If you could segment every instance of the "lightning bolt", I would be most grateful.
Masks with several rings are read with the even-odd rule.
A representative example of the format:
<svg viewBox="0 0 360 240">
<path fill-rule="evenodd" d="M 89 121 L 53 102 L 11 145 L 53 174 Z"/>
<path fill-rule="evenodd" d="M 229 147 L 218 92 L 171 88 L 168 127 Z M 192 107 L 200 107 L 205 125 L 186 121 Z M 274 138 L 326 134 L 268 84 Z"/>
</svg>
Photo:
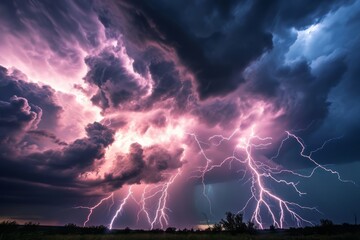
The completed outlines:
<svg viewBox="0 0 360 240">
<path fill-rule="evenodd" d="M 303 210 L 314 211 L 319 211 L 314 207 L 303 206 L 280 196 L 271 186 L 273 184 L 285 186 L 295 193 L 300 197 L 306 194 L 298 186 L 299 182 L 286 180 L 286 176 L 293 176 L 299 179 L 304 178 L 311 178 L 316 171 L 320 170 L 335 175 L 339 181 L 346 182 L 354 182 L 342 179 L 339 172 L 317 162 L 313 157 L 314 153 L 322 150 L 331 141 L 337 140 L 339 138 L 333 138 L 326 141 L 319 147 L 313 150 L 309 151 L 301 138 L 295 134 L 298 131 L 284 131 L 284 139 L 281 139 L 275 155 L 268 160 L 276 160 L 279 156 L 286 141 L 293 141 L 300 146 L 299 155 L 301 158 L 309 162 L 313 166 L 307 174 L 282 167 L 275 167 L 271 165 L 266 161 L 259 160 L 256 156 L 258 149 L 265 149 L 274 144 L 273 138 L 269 137 L 262 137 L 255 132 L 256 124 L 243 131 L 236 129 L 228 136 L 218 134 L 211 136 L 205 140 L 200 139 L 195 133 L 187 133 L 194 141 L 195 147 L 199 150 L 199 154 L 203 162 L 200 166 L 194 169 L 194 178 L 200 179 L 202 186 L 202 194 L 208 203 L 210 213 L 213 215 L 211 201 L 208 195 L 206 178 L 209 173 L 218 168 L 222 168 L 228 163 L 230 170 L 236 163 L 237 173 L 242 172 L 242 176 L 240 180 L 244 180 L 249 186 L 249 197 L 240 212 L 251 210 L 251 221 L 255 223 L 259 228 L 263 229 L 266 224 L 270 223 L 279 228 L 284 228 L 288 218 L 289 218 L 299 226 L 312 223 L 298 213 Z M 172 210 L 168 208 L 169 198 L 169 191 L 178 177 L 183 172 L 180 168 L 175 172 L 167 172 L 165 176 L 167 180 L 157 184 L 149 184 L 143 183 L 138 185 L 134 191 L 135 184 L 130 186 L 125 197 L 121 201 L 120 205 L 110 221 L 109 228 L 112 229 L 115 220 L 123 210 L 131 198 L 139 207 L 137 214 L 137 222 L 139 222 L 141 215 L 151 230 L 157 227 L 163 228 L 169 224 L 169 213 Z M 226 158 L 218 159 L 208 153 L 208 149 L 212 150 L 219 148 L 227 142 L 235 145 L 231 153 Z M 86 220 L 83 225 L 85 226 L 89 221 L 95 209 L 99 207 L 103 202 L 112 198 L 112 204 L 109 210 L 110 211 L 114 203 L 114 192 L 107 197 L 102 199 L 96 205 L 89 207 L 79 206 L 75 208 L 89 209 L 89 213 Z"/>
<path fill-rule="evenodd" d="M 95 205 L 91 207 L 85 206 L 78 206 L 74 208 L 79 209 L 88 209 L 89 211 L 89 213 L 86 220 L 84 221 L 83 226 L 85 227 L 88 222 L 89 222 L 92 215 L 93 211 L 97 208 L 105 201 L 111 198 L 113 200 L 114 193 L 111 193 L 109 196 L 102 199 Z"/>
<path fill-rule="evenodd" d="M 279 228 L 283 228 L 286 222 L 285 217 L 290 215 L 299 227 L 304 223 L 312 224 L 311 222 L 300 215 L 297 210 L 312 210 L 319 211 L 313 207 L 303 206 L 295 202 L 288 201 L 278 195 L 268 187 L 267 182 L 271 181 L 278 184 L 284 184 L 292 189 L 300 196 L 307 194 L 299 190 L 297 186 L 299 182 L 288 181 L 278 176 L 285 173 L 304 178 L 311 178 L 316 170 L 322 170 L 328 172 L 337 176 L 338 180 L 345 182 L 354 182 L 347 180 L 343 180 L 338 172 L 324 166 L 320 164 L 312 158 L 312 154 L 323 149 L 328 142 L 339 138 L 329 139 L 319 148 L 312 151 L 308 154 L 305 153 L 306 149 L 305 145 L 302 139 L 289 131 L 285 131 L 286 137 L 282 140 L 275 156 L 270 159 L 273 160 L 278 157 L 285 142 L 290 139 L 294 139 L 301 147 L 300 156 L 310 161 L 314 166 L 308 175 L 299 173 L 291 170 L 274 168 L 263 162 L 257 161 L 253 156 L 254 149 L 262 149 L 267 147 L 272 144 L 272 137 L 267 137 L 263 138 L 255 134 L 255 125 L 251 127 L 251 131 L 248 135 L 240 137 L 236 146 L 230 156 L 217 163 L 207 155 L 203 147 L 204 144 L 217 147 L 225 141 L 229 141 L 236 136 L 240 132 L 237 128 L 228 138 L 221 135 L 214 135 L 207 139 L 209 143 L 200 141 L 194 133 L 188 134 L 193 137 L 200 150 L 200 153 L 205 160 L 205 164 L 196 171 L 198 174 L 194 176 L 200 179 L 203 186 L 203 194 L 205 198 L 209 203 L 210 213 L 212 212 L 211 203 L 206 191 L 206 174 L 216 168 L 220 168 L 226 163 L 230 164 L 235 161 L 245 166 L 244 177 L 248 175 L 251 183 L 250 190 L 250 197 L 243 208 L 239 212 L 245 211 L 253 201 L 254 206 L 251 219 L 259 228 L 264 229 L 264 222 L 262 218 L 266 214 L 270 216 L 272 224 Z"/>
<path fill-rule="evenodd" d="M 168 192 L 169 188 L 174 182 L 177 177 L 181 174 L 181 170 L 179 168 L 176 173 L 169 179 L 169 181 L 164 184 L 161 190 L 161 194 L 159 198 L 155 215 L 152 221 L 151 222 L 151 229 L 153 229 L 155 223 L 157 222 L 160 224 L 161 228 L 164 228 L 164 224 L 168 225 L 168 218 L 167 211 L 171 211 L 167 206 L 168 196 L 169 196 Z"/>
<path fill-rule="evenodd" d="M 146 196 L 147 190 L 149 187 L 149 185 L 146 185 L 142 192 L 141 199 L 139 203 L 140 207 L 140 209 L 137 215 L 137 222 L 139 222 L 140 216 L 142 212 L 145 214 L 147 222 L 150 224 L 151 224 L 151 218 L 148 210 L 146 206 L 146 201 L 154 197 L 159 192 L 156 192 L 153 194 L 149 196 Z M 152 189 L 157 189 L 155 188 L 159 186 L 157 186 Z"/>
<path fill-rule="evenodd" d="M 113 224 L 115 220 L 121 212 L 123 209 L 128 200 L 133 193 L 132 189 L 133 185 L 131 185 L 128 190 L 128 192 L 124 199 L 122 201 L 119 207 L 115 213 L 109 225 L 109 226 L 110 231 L 113 227 Z"/>
<path fill-rule="evenodd" d="M 206 184 L 205 177 L 207 172 L 211 171 L 212 167 L 211 163 L 212 165 L 213 160 L 208 157 L 205 152 L 202 146 L 202 143 L 194 133 L 188 133 L 189 135 L 193 137 L 197 144 L 200 150 L 200 154 L 202 155 L 205 160 L 205 164 L 204 166 L 199 168 L 200 175 L 196 176 L 201 179 L 201 184 L 202 182 L 203 189 L 202 193 L 205 198 L 207 201 L 209 206 L 210 214 L 213 215 L 212 210 L 212 206 L 211 201 L 207 194 L 206 188 Z M 214 135 L 213 137 L 210 137 L 210 141 L 211 139 L 212 138 L 216 138 L 221 136 L 222 137 L 221 141 L 218 141 L 218 145 L 220 145 L 223 140 L 224 142 L 225 138 L 220 135 Z M 230 136 L 228 139 L 230 140 Z M 226 160 L 222 161 L 225 162 Z"/>
<path fill-rule="evenodd" d="M 147 221 L 151 229 L 155 229 L 154 228 L 157 223 L 162 229 L 166 225 L 168 225 L 169 217 L 167 212 L 172 211 L 167 207 L 168 203 L 169 193 L 168 194 L 169 189 L 176 179 L 181 173 L 181 171 L 179 168 L 176 173 L 170 177 L 168 181 L 164 183 L 155 186 L 151 188 L 149 185 L 145 186 L 142 193 L 141 198 L 139 202 L 140 208 L 137 215 L 137 221 L 139 221 L 141 213 L 144 213 Z M 150 209 L 146 208 L 146 203 L 157 197 L 157 202 L 155 211 L 151 215 Z"/>
<path fill-rule="evenodd" d="M 182 173 L 181 169 L 178 169 L 177 172 L 169 177 L 169 180 L 151 187 L 151 185 L 147 184 L 144 186 L 139 202 L 136 198 L 133 189 L 134 185 L 130 186 L 126 195 L 121 202 L 119 207 L 113 216 L 109 225 L 109 229 L 112 229 L 115 220 L 123 210 L 129 199 L 131 198 L 139 205 L 140 209 L 137 215 L 137 221 L 139 221 L 141 213 L 144 213 L 147 221 L 150 227 L 150 229 L 154 229 L 156 225 L 160 226 L 162 229 L 169 224 L 169 219 L 168 212 L 172 211 L 167 207 L 168 203 L 169 195 L 169 190 L 171 186 L 175 181 L 177 177 Z M 102 199 L 95 205 L 91 207 L 85 206 L 78 206 L 74 208 L 88 209 L 89 213 L 86 220 L 83 224 L 83 226 L 86 226 L 90 219 L 94 210 L 100 206 L 103 202 L 111 198 L 112 198 L 112 203 L 109 209 L 109 212 L 114 203 L 114 193 L 112 193 L 107 197 Z M 149 201 L 156 201 L 156 206 L 155 210 L 148 209 L 147 206 Z"/>
</svg>

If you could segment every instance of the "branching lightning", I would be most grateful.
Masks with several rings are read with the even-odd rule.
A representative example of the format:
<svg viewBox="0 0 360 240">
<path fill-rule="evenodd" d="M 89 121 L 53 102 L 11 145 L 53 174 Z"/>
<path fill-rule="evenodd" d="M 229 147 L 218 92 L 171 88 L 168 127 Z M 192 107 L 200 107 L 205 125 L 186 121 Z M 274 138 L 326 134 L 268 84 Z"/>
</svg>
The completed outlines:
<svg viewBox="0 0 360 240">
<path fill-rule="evenodd" d="M 94 210 L 95 209 L 99 207 L 103 202 L 111 198 L 112 200 L 114 196 L 114 193 L 111 193 L 109 196 L 102 199 L 95 205 L 91 207 L 83 206 L 78 206 L 74 208 L 83 209 L 88 209 L 89 211 L 89 213 L 86 220 L 84 221 L 83 226 L 85 227 L 86 225 L 90 220 L 92 214 Z"/>
<path fill-rule="evenodd" d="M 113 216 L 109 225 L 109 229 L 112 229 L 115 221 L 121 213 L 128 202 L 131 197 L 139 206 L 139 210 L 137 214 L 138 222 L 142 213 L 145 215 L 145 219 L 149 225 L 150 229 L 154 229 L 155 226 L 159 225 L 162 229 L 169 224 L 169 219 L 168 212 L 172 212 L 168 207 L 169 189 L 176 179 L 181 173 L 181 169 L 178 169 L 177 172 L 170 176 L 168 181 L 158 184 L 154 186 L 150 185 L 146 185 L 142 190 L 139 202 L 136 198 L 134 190 L 135 185 L 131 185 L 128 190 L 126 196 L 122 200 L 117 210 Z M 81 206 L 75 207 L 78 208 L 89 209 L 89 213 L 86 220 L 83 224 L 84 227 L 89 222 L 92 215 L 93 211 L 101 205 L 105 201 L 109 199 L 114 197 L 114 193 L 112 193 L 107 197 L 102 199 L 95 205 L 91 207 Z M 148 208 L 147 201 L 155 201 L 157 202 L 156 206 L 154 210 Z"/>
<path fill-rule="evenodd" d="M 203 194 L 209 205 L 210 212 L 212 212 L 211 203 L 206 191 L 206 174 L 216 168 L 220 168 L 226 163 L 236 161 L 244 167 L 245 171 L 243 177 L 248 176 L 251 183 L 250 190 L 250 196 L 245 205 L 239 212 L 245 211 L 252 203 L 253 207 L 251 219 L 259 228 L 263 229 L 266 221 L 263 221 L 263 216 L 269 215 L 274 226 L 279 228 L 283 228 L 286 222 L 286 217 L 290 216 L 299 227 L 304 223 L 313 224 L 296 212 L 299 210 L 313 210 L 318 211 L 316 208 L 303 206 L 295 202 L 289 201 L 281 197 L 268 187 L 267 183 L 272 182 L 278 184 L 284 184 L 292 189 L 300 196 L 307 194 L 298 189 L 298 182 L 288 181 L 282 178 L 280 174 L 290 174 L 302 178 L 311 178 L 317 169 L 322 170 L 330 173 L 336 175 L 339 180 L 343 182 L 351 182 L 353 181 L 343 180 L 338 172 L 320 164 L 312 158 L 312 154 L 324 148 L 327 143 L 338 138 L 328 140 L 319 148 L 312 151 L 308 154 L 305 153 L 306 148 L 302 139 L 289 131 L 286 131 L 286 136 L 281 142 L 276 155 L 270 159 L 275 160 L 279 155 L 284 143 L 291 138 L 295 140 L 301 147 L 300 156 L 309 161 L 314 165 L 309 175 L 302 174 L 292 170 L 284 169 L 280 169 L 272 167 L 265 163 L 256 160 L 253 153 L 255 149 L 262 149 L 272 144 L 272 137 L 267 137 L 263 138 L 255 134 L 255 126 L 253 126 L 250 133 L 246 136 L 241 136 L 238 140 L 238 142 L 231 155 L 218 162 L 208 156 L 203 148 L 203 144 L 211 144 L 216 147 L 220 145 L 225 141 L 230 141 L 241 131 L 235 130 L 228 138 L 221 135 L 214 135 L 207 139 L 209 143 L 205 143 L 199 140 L 195 134 L 190 134 L 194 139 L 199 149 L 201 154 L 205 160 L 205 164 L 197 170 L 196 177 L 200 179 L 203 186 Z"/>
<path fill-rule="evenodd" d="M 167 212 L 172 210 L 167 207 L 169 194 L 168 192 L 170 187 L 174 182 L 177 177 L 181 174 L 181 170 L 179 169 L 175 174 L 171 176 L 167 182 L 151 187 L 148 185 L 146 185 L 142 192 L 140 201 L 139 202 L 140 209 L 137 214 L 137 221 L 139 221 L 141 214 L 144 214 L 146 220 L 150 227 L 150 229 L 154 229 L 155 225 L 158 224 L 162 228 L 170 223 L 168 222 L 169 218 Z M 157 197 L 156 203 L 157 201 L 156 207 L 152 217 L 151 210 L 148 208 L 146 203 Z"/>
<path fill-rule="evenodd" d="M 163 229 L 164 225 L 164 224 L 168 225 L 168 216 L 166 212 L 170 210 L 167 206 L 168 192 L 169 188 L 173 183 L 177 177 L 181 172 L 180 168 L 176 174 L 171 177 L 168 182 L 164 184 L 161 190 L 161 194 L 159 199 L 158 202 L 156 212 L 154 217 L 152 221 L 151 222 L 151 229 L 153 229 L 155 223 L 158 222 Z"/>
<path fill-rule="evenodd" d="M 303 210 L 316 211 L 320 212 L 314 207 L 303 206 L 295 202 L 287 200 L 279 195 L 270 185 L 275 184 L 289 188 L 300 197 L 306 194 L 298 187 L 299 181 L 289 181 L 285 177 L 290 175 L 299 179 L 304 178 L 311 178 L 317 170 L 321 170 L 336 175 L 339 181 L 346 182 L 352 182 L 341 178 L 340 173 L 330 168 L 319 163 L 313 158 L 313 154 L 321 150 L 331 141 L 339 138 L 328 139 L 319 148 L 309 151 L 301 138 L 294 133 L 297 131 L 285 131 L 285 137 L 281 140 L 276 152 L 275 156 L 271 157 L 268 162 L 257 159 L 257 150 L 269 148 L 270 145 L 274 145 L 274 139 L 270 137 L 261 137 L 256 132 L 256 124 L 244 131 L 236 129 L 228 136 L 218 134 L 210 136 L 207 140 L 203 141 L 194 133 L 187 133 L 194 141 L 196 149 L 199 151 L 200 159 L 203 159 L 203 163 L 194 170 L 194 177 L 199 179 L 203 187 L 202 194 L 208 203 L 210 214 L 213 215 L 213 211 L 210 199 L 207 192 L 207 176 L 211 171 L 221 168 L 227 164 L 231 169 L 235 165 L 238 167 L 236 171 L 242 173 L 241 180 L 245 180 L 245 184 L 249 184 L 249 190 L 250 196 L 239 212 L 247 211 L 251 211 L 251 221 L 255 223 L 258 227 L 262 229 L 266 226 L 272 224 L 279 229 L 288 226 L 287 222 L 289 218 L 298 226 L 305 224 L 312 224 L 312 222 L 301 216 L 299 212 Z M 131 199 L 138 205 L 137 218 L 137 222 L 141 221 L 147 224 L 150 230 L 158 227 L 162 229 L 169 225 L 169 191 L 175 181 L 184 170 L 180 168 L 175 172 L 167 172 L 167 180 L 156 184 L 150 184 L 142 183 L 135 185 L 130 185 L 128 190 L 110 221 L 109 228 L 112 229 L 115 222 Z M 299 156 L 309 162 L 313 166 L 307 174 L 293 170 L 273 166 L 268 163 L 274 161 L 279 157 L 285 143 L 292 140 L 300 147 Z M 235 146 L 229 156 L 220 159 L 208 153 L 208 148 L 218 148 L 227 142 Z M 86 207 L 82 206 L 76 207 L 89 210 L 84 226 L 89 222 L 94 210 L 100 206 L 103 202 L 112 198 L 113 202 L 109 210 L 109 212 L 114 204 L 114 193 L 102 199 L 95 205 L 91 207 Z"/>
<path fill-rule="evenodd" d="M 112 229 L 113 228 L 113 224 L 115 220 L 116 219 L 123 209 L 128 200 L 133 193 L 132 188 L 134 186 L 130 186 L 128 190 L 128 192 L 126 196 L 122 201 L 122 202 L 116 212 L 111 220 L 111 221 L 109 225 L 109 229 Z"/>
</svg>

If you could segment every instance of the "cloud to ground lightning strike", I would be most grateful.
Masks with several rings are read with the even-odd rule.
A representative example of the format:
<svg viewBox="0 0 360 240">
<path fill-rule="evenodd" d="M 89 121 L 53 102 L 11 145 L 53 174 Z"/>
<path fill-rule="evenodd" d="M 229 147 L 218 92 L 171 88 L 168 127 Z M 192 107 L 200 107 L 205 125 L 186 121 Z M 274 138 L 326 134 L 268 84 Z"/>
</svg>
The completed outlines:
<svg viewBox="0 0 360 240">
<path fill-rule="evenodd" d="M 89 211 L 89 213 L 86 220 L 83 224 L 84 228 L 86 225 L 90 220 L 92 214 L 94 210 L 100 206 L 103 202 L 110 199 L 111 198 L 114 204 L 114 193 L 112 193 L 107 197 L 102 199 L 95 205 L 91 207 L 82 206 L 78 206 L 74 208 L 81 209 L 88 209 Z"/>
<path fill-rule="evenodd" d="M 299 211 L 305 210 L 319 212 L 317 208 L 313 207 L 303 206 L 293 201 L 289 201 L 282 197 L 269 187 L 270 183 L 274 183 L 287 186 L 294 190 L 300 197 L 306 194 L 298 188 L 299 182 L 290 181 L 286 180 L 286 175 L 291 175 L 300 178 L 311 178 L 314 174 L 316 170 L 322 170 L 328 172 L 337 176 L 338 180 L 345 182 L 354 182 L 347 180 L 343 180 L 338 172 L 322 165 L 312 158 L 312 154 L 321 150 L 330 142 L 340 138 L 335 138 L 327 140 L 318 148 L 306 154 L 306 148 L 302 139 L 293 133 L 285 130 L 285 138 L 281 140 L 276 155 L 269 159 L 274 160 L 278 158 L 285 142 L 294 139 L 301 148 L 299 155 L 304 159 L 311 162 L 313 166 L 307 175 L 302 173 L 280 167 L 273 167 L 262 161 L 258 161 L 254 155 L 254 152 L 259 149 L 265 149 L 272 145 L 273 137 L 261 137 L 256 132 L 256 125 L 254 124 L 249 131 L 242 132 L 241 129 L 235 129 L 228 138 L 220 134 L 210 136 L 207 141 L 200 141 L 198 137 L 195 133 L 187 133 L 195 141 L 201 156 L 205 161 L 204 165 L 190 170 L 196 174 L 190 178 L 199 178 L 203 187 L 202 194 L 208 203 L 210 212 L 212 215 L 212 205 L 206 189 L 207 184 L 206 179 L 207 174 L 209 174 L 215 169 L 222 168 L 227 162 L 231 167 L 238 163 L 238 172 L 244 172 L 240 180 L 247 179 L 246 182 L 252 182 L 249 186 L 250 196 L 243 208 L 238 212 L 251 211 L 252 213 L 251 219 L 261 230 L 270 224 L 278 228 L 283 228 L 289 224 L 289 220 L 292 219 L 298 227 L 304 224 L 314 224 L 302 216 Z M 183 171 L 179 168 L 174 174 L 169 173 L 168 180 L 160 184 L 148 184 L 130 185 L 126 195 L 122 200 L 119 207 L 113 216 L 108 228 L 112 229 L 115 221 L 119 217 L 131 198 L 132 198 L 137 205 L 139 209 L 137 213 L 137 223 L 141 217 L 147 222 L 149 229 L 153 229 L 157 227 L 163 228 L 169 225 L 169 217 L 168 212 L 172 212 L 168 207 L 169 190 L 174 182 Z M 235 141 L 236 145 L 233 150 L 231 155 L 221 160 L 213 158 L 207 155 L 206 150 L 202 145 L 218 147 L 230 141 Z M 89 221 L 94 209 L 98 207 L 105 201 L 113 198 L 114 192 L 107 197 L 102 199 L 92 207 L 79 206 L 75 208 L 89 209 L 89 213 L 86 220 L 83 225 L 85 226 Z M 265 217 L 270 216 L 270 222 Z"/>
<path fill-rule="evenodd" d="M 164 183 L 153 186 L 146 184 L 143 188 L 143 185 L 139 185 L 140 189 L 142 187 L 140 200 L 137 200 L 135 194 L 134 189 L 138 186 L 134 185 L 129 186 L 126 196 L 122 199 L 121 203 L 111 219 L 111 221 L 109 225 L 109 229 L 112 229 L 115 221 L 119 217 L 126 206 L 130 198 L 134 200 L 139 207 L 139 210 L 137 214 L 137 222 L 143 213 L 150 229 L 154 229 L 155 225 L 162 229 L 168 225 L 169 216 L 167 212 L 171 212 L 171 209 L 168 208 L 169 189 L 176 179 L 181 173 L 181 169 L 178 169 L 175 173 L 170 176 L 168 181 L 165 181 Z M 80 206 L 74 208 L 88 209 L 89 213 L 86 220 L 83 224 L 84 227 L 89 222 L 92 215 L 93 211 L 101 205 L 105 201 L 109 199 L 114 197 L 114 193 L 111 193 L 108 197 L 101 199 L 97 204 L 92 207 Z M 149 204 L 155 201 L 156 205 L 154 209 L 150 209 Z"/>
<path fill-rule="evenodd" d="M 113 224 L 115 220 L 118 216 L 123 210 L 123 209 L 131 195 L 133 194 L 132 189 L 133 186 L 130 186 L 128 190 L 128 192 L 124 199 L 122 201 L 119 207 L 114 215 L 111 220 L 111 221 L 109 225 L 109 229 L 112 229 L 113 228 Z"/>
<path fill-rule="evenodd" d="M 169 187 L 173 184 L 175 180 L 181 172 L 180 168 L 174 175 L 170 177 L 169 181 L 165 183 L 160 191 L 160 195 L 154 217 L 150 224 L 151 224 L 151 229 L 155 228 L 154 227 L 154 225 L 157 221 L 160 225 L 162 229 L 163 228 L 168 225 L 168 216 L 167 211 L 172 211 L 167 207 L 168 195 Z"/>
<path fill-rule="evenodd" d="M 300 155 L 311 162 L 314 166 L 308 175 L 301 174 L 295 171 L 291 170 L 274 168 L 263 162 L 257 161 L 253 154 L 253 150 L 261 148 L 265 148 L 271 144 L 272 137 L 261 137 L 255 133 L 255 124 L 251 129 L 250 134 L 240 137 L 232 155 L 222 160 L 218 163 L 212 163 L 215 161 L 206 155 L 201 143 L 195 134 L 191 134 L 199 147 L 200 151 L 206 162 L 204 166 L 199 168 L 198 172 L 201 173 L 197 177 L 201 178 L 203 189 L 203 194 L 209 203 L 210 213 L 211 211 L 211 202 L 206 191 L 206 175 L 214 169 L 222 167 L 225 163 L 235 161 L 239 163 L 245 170 L 243 178 L 248 175 L 251 182 L 250 191 L 251 195 L 244 207 L 238 212 L 243 212 L 250 208 L 253 213 L 251 219 L 258 227 L 262 229 L 268 224 L 267 221 L 263 221 L 263 216 L 270 215 L 272 224 L 278 228 L 283 228 L 287 222 L 286 215 L 289 215 L 295 222 L 297 226 L 302 226 L 303 223 L 314 224 L 312 222 L 302 217 L 298 210 L 312 210 L 319 211 L 314 207 L 303 206 L 295 202 L 289 201 L 277 194 L 271 188 L 267 187 L 269 181 L 280 184 L 284 184 L 290 187 L 297 192 L 299 196 L 307 194 L 300 191 L 297 186 L 299 182 L 287 181 L 284 177 L 278 176 L 284 173 L 303 178 L 311 178 L 317 169 L 321 169 L 332 174 L 335 174 L 339 181 L 355 183 L 352 181 L 341 179 L 339 172 L 335 171 L 320 164 L 311 157 L 313 153 L 319 151 L 325 147 L 326 143 L 334 139 L 327 140 L 320 148 L 313 150 L 307 156 L 305 153 L 305 146 L 301 138 L 286 130 L 286 138 L 282 140 L 276 155 L 271 159 L 275 159 L 279 154 L 284 143 L 291 137 L 301 146 L 301 150 Z M 213 135 L 208 140 L 209 144 L 214 138 L 219 140 L 213 145 L 218 146 L 224 141 L 228 141 L 235 137 L 237 132 L 242 132 L 237 128 L 228 138 L 221 135 Z M 244 157 L 238 157 L 240 152 L 244 153 Z M 254 143 L 256 139 L 259 143 Z"/>
</svg>

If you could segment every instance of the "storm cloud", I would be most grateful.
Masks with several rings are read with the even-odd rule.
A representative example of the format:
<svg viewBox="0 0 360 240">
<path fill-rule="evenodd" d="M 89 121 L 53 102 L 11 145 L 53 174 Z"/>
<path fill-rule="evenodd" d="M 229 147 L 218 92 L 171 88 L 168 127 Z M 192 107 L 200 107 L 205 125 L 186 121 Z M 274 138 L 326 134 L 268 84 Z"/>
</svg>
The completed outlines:
<svg viewBox="0 0 360 240">
<path fill-rule="evenodd" d="M 126 156 L 118 156 L 115 163 L 115 167 L 111 173 L 106 174 L 105 179 L 112 187 L 116 189 L 120 187 L 125 183 L 129 184 L 152 183 L 157 183 L 167 179 L 166 172 L 169 174 L 169 170 L 179 169 L 183 164 L 181 160 L 184 149 L 179 148 L 172 151 L 170 151 L 160 146 L 155 145 L 145 148 L 143 148 L 139 143 L 132 143 L 129 152 Z"/>
<path fill-rule="evenodd" d="M 30 153 L 21 151 L 19 147 L 8 149 L 3 147 L 0 159 L 2 180 L 16 185 L 22 181 L 26 181 L 28 185 L 34 187 L 39 194 L 38 199 L 42 198 L 47 192 L 48 188 L 58 188 L 65 192 L 67 187 L 70 191 L 65 195 L 70 196 L 74 193 L 74 189 L 86 189 L 91 186 L 79 178 L 82 174 L 96 166 L 95 161 L 100 161 L 104 156 L 106 147 L 114 141 L 114 132 L 99 123 L 95 122 L 86 126 L 87 138 L 78 139 L 62 148 L 55 150 L 48 150 L 41 152 L 34 152 Z M 12 198 L 11 193 L 7 192 L 7 188 L 2 188 L 2 201 Z M 22 202 L 26 201 L 26 191 L 20 195 L 24 198 Z M 10 137 L 4 137 L 5 140 Z M 33 196 L 34 200 L 37 197 Z"/>
<path fill-rule="evenodd" d="M 357 150 L 360 117 L 359 51 L 360 3 L 355 1 L 250 1 L 246 0 L 212 1 L 112 1 L 56 1 L 38 0 L 34 1 L 1 1 L 0 7 L 0 118 L 0 201 L 4 204 L 44 204 L 73 205 L 78 201 L 85 204 L 89 196 L 107 196 L 112 192 L 122 194 L 133 185 L 135 194 L 149 188 L 148 196 L 157 197 L 155 188 L 174 181 L 175 195 L 183 191 L 187 194 L 174 200 L 173 205 L 182 203 L 189 208 L 199 199 L 206 206 L 208 200 L 196 196 L 197 189 L 207 183 L 202 192 L 210 192 L 205 188 L 241 179 L 250 170 L 240 164 L 247 157 L 244 145 L 249 137 L 260 136 L 254 143 L 253 157 L 270 168 L 306 171 L 315 165 L 299 155 L 301 148 L 295 138 L 283 143 L 287 131 L 296 133 L 306 148 L 305 153 L 316 150 L 312 155 L 319 163 L 339 168 L 358 164 L 360 156 Z M 193 226 L 199 222 L 188 223 L 173 221 L 180 226 Z M 355 172 L 349 168 L 350 179 Z M 356 211 L 353 204 L 348 211 Z M 210 165 L 215 171 L 207 171 Z"/>
</svg>

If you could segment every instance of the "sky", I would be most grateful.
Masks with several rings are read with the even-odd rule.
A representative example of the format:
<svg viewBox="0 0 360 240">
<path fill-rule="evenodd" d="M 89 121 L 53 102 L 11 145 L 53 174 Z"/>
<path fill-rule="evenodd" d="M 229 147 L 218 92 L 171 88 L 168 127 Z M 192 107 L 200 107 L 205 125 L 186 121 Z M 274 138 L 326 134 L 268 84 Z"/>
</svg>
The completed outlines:
<svg viewBox="0 0 360 240">
<path fill-rule="evenodd" d="M 357 213 L 360 218 L 360 154 L 358 150 L 360 131 L 360 80 L 360 51 L 360 2 L 347 0 L 239 1 L 187 1 L 65 0 L 61 1 L 39 0 L 2 0 L 0 7 L 0 220 L 15 220 L 21 223 L 30 221 L 48 225 L 63 225 L 69 223 L 88 226 L 101 224 L 113 228 L 130 228 L 152 229 L 169 227 L 189 228 L 218 222 L 227 211 L 243 213 L 245 221 L 253 221 L 258 228 L 266 228 L 272 225 L 281 228 L 319 224 L 320 219 L 331 219 L 334 223 L 353 222 Z"/>
</svg>

